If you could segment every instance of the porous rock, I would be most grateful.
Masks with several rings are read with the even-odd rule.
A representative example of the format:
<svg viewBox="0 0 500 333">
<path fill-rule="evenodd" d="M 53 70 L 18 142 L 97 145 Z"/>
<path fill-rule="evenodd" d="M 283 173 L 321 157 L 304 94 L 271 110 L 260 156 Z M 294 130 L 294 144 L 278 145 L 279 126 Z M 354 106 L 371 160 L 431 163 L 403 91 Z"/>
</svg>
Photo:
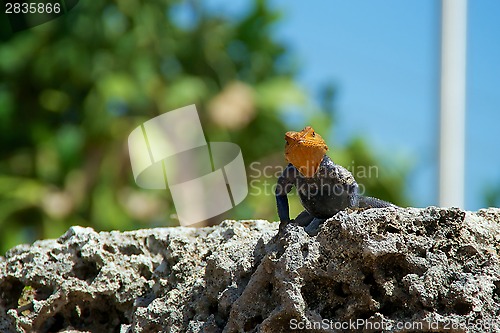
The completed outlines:
<svg viewBox="0 0 500 333">
<path fill-rule="evenodd" d="M 462 332 L 500 332 L 500 209 L 487 209 L 476 212 L 431 207 L 423 209 L 391 208 L 345 211 L 324 222 L 315 220 L 307 227 L 290 224 L 278 235 L 278 224 L 265 221 L 225 221 L 217 226 L 198 229 L 181 227 L 140 230 L 129 232 L 95 232 L 92 228 L 73 227 L 57 240 L 45 240 L 13 248 L 0 258 L 0 332 L 302 332 L 384 331 L 389 332 L 443 331 Z"/>
</svg>

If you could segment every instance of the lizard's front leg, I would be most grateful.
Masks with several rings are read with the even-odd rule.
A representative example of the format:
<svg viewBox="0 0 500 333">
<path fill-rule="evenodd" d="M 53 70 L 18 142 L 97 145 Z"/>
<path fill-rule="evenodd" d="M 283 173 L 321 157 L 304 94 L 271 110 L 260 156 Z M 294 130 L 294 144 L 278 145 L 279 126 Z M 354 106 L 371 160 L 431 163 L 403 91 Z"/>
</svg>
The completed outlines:
<svg viewBox="0 0 500 333">
<path fill-rule="evenodd" d="M 296 179 L 296 169 L 290 164 L 283 172 L 281 176 L 278 179 L 278 180 L 275 192 L 278 214 L 280 221 L 280 230 L 283 230 L 286 225 L 291 222 L 289 214 L 289 207 L 287 194 L 290 192 L 294 184 L 294 180 Z"/>
<path fill-rule="evenodd" d="M 280 229 L 282 229 L 282 227 L 290 222 L 289 212 L 289 208 L 288 199 L 286 194 L 282 195 L 276 194 L 276 198 L 278 214 L 281 223 L 280 224 Z"/>
</svg>

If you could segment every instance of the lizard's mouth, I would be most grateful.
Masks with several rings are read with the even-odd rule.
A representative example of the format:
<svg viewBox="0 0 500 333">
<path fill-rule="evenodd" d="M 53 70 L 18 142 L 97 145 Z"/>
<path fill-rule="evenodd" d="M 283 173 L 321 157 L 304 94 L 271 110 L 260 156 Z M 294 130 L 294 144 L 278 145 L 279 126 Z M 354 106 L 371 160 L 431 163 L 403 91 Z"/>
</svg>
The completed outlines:
<svg viewBox="0 0 500 333">
<path fill-rule="evenodd" d="M 293 147 L 289 146 L 292 149 L 287 149 L 285 153 L 285 157 L 287 161 L 297 168 L 302 175 L 309 178 L 315 175 L 324 156 L 324 151 L 302 146 L 298 145 Z"/>
</svg>

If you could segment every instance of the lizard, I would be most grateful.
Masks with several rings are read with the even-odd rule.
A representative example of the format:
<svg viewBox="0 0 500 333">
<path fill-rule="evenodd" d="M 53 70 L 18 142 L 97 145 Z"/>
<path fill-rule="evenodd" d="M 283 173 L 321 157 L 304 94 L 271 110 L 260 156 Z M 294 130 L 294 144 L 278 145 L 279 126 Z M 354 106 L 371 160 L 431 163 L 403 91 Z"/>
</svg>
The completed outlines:
<svg viewBox="0 0 500 333">
<path fill-rule="evenodd" d="M 395 207 L 393 204 L 376 198 L 359 195 L 359 187 L 353 175 L 345 168 L 334 163 L 327 154 L 328 147 L 322 137 L 311 127 L 307 126 L 300 132 L 290 131 L 285 133 L 285 158 L 289 163 L 278 179 L 275 193 L 281 231 L 290 221 L 288 199 L 287 195 L 292 189 L 294 185 L 297 189 L 301 203 L 306 210 L 298 216 L 310 222 L 313 218 L 326 219 L 345 209 Z"/>
</svg>

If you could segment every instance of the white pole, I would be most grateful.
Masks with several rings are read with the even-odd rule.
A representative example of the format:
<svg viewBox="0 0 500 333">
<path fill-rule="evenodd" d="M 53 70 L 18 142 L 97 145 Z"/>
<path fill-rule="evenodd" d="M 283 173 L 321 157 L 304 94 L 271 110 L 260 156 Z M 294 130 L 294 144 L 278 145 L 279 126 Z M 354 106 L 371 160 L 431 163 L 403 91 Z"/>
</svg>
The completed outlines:
<svg viewBox="0 0 500 333">
<path fill-rule="evenodd" d="M 464 208 L 465 152 L 465 111 L 466 89 L 466 45 L 467 23 L 467 0 L 442 0 L 441 63 L 441 77 L 440 154 L 439 177 L 439 205 L 444 207 L 455 206 Z"/>
</svg>

